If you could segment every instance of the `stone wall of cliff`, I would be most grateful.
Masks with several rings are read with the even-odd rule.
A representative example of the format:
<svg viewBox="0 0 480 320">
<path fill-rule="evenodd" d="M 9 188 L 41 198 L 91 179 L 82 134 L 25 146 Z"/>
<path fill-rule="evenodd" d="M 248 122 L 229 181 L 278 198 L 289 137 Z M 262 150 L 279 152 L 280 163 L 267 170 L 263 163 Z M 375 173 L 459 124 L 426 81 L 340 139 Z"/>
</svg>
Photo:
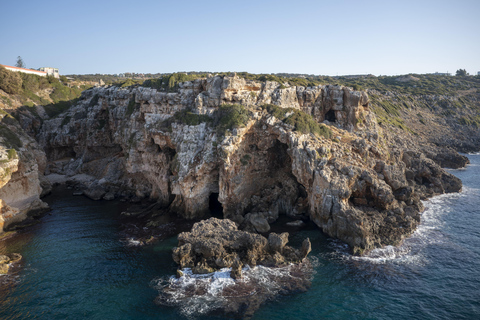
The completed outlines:
<svg viewBox="0 0 480 320">
<path fill-rule="evenodd" d="M 92 177 L 84 183 L 85 194 L 95 199 L 121 197 L 133 199 L 147 197 L 188 218 L 204 217 L 212 213 L 213 207 L 220 208 L 223 216 L 231 219 L 244 228 L 264 232 L 282 214 L 311 219 L 328 235 L 345 241 L 357 252 L 396 243 L 415 229 L 422 209 L 421 199 L 432 195 L 460 190 L 462 183 L 414 148 L 392 148 L 388 135 L 379 128 L 367 94 L 343 86 L 289 87 L 273 82 L 258 82 L 233 76 L 210 77 L 180 84 L 178 91 L 169 93 L 141 87 L 133 88 L 101 87 L 85 91 L 77 104 L 59 117 L 44 122 L 37 139 L 45 149 L 48 159 L 47 174 L 57 174 L 73 178 L 81 173 Z M 224 104 L 239 104 L 245 106 L 249 119 L 240 127 L 221 132 L 216 125 L 217 110 Z M 324 122 L 332 133 L 331 137 L 299 132 L 290 122 L 284 120 L 296 111 L 312 116 L 318 122 Z M 271 104 L 286 111 L 273 113 L 261 106 Z M 182 118 L 182 114 L 196 121 Z"/>
<path fill-rule="evenodd" d="M 46 166 L 46 157 L 44 152 L 40 148 L 36 141 L 25 133 L 20 126 L 17 121 L 8 114 L 3 111 L 0 127 L 0 234 L 12 225 L 21 222 L 27 218 L 27 214 L 37 211 L 45 210 L 48 206 L 40 198 L 44 190 L 41 185 L 48 191 L 48 182 L 44 179 L 43 172 Z"/>
</svg>

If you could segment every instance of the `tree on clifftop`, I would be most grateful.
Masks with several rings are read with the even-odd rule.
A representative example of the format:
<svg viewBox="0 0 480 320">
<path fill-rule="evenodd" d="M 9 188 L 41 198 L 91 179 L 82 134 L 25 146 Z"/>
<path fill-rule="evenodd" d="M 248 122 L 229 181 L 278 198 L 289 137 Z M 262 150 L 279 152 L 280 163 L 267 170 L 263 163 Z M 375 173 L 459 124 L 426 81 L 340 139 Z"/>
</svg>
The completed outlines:
<svg viewBox="0 0 480 320">
<path fill-rule="evenodd" d="M 465 69 L 458 69 L 456 72 L 456 76 L 467 76 L 468 74 Z"/>
<path fill-rule="evenodd" d="M 21 68 L 26 68 L 25 64 L 22 58 L 20 57 L 22 56 L 18 56 L 17 59 L 16 65 L 14 66 Z"/>
</svg>

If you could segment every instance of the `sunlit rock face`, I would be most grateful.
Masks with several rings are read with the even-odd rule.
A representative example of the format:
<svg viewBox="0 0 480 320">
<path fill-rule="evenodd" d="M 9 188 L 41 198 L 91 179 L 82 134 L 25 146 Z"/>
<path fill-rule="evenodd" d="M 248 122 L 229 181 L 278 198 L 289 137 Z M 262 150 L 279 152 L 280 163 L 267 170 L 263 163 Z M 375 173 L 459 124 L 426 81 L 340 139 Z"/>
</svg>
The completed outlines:
<svg viewBox="0 0 480 320">
<path fill-rule="evenodd" d="M 50 186 L 43 176 L 43 171 L 46 165 L 46 158 L 45 154 L 34 139 L 29 136 L 22 130 L 17 122 L 13 120 L 2 119 L 0 131 L 0 234 L 5 230 L 26 219 L 28 213 L 32 213 L 43 211 L 48 208 L 47 204 L 40 200 L 40 197 L 49 190 Z M 1 115 L 4 117 L 11 117 L 6 115 Z"/>
<path fill-rule="evenodd" d="M 45 121 L 37 137 L 48 156 L 47 174 L 57 174 L 73 178 L 83 175 L 82 186 L 86 195 L 96 199 L 121 197 L 133 200 L 147 198 L 157 201 L 170 210 L 188 218 L 200 218 L 215 214 L 230 219 L 244 230 L 266 233 L 281 214 L 301 219 L 311 219 L 326 233 L 347 243 L 358 253 L 388 244 L 396 244 L 415 229 L 422 209 L 421 198 L 435 194 L 459 190 L 462 183 L 417 152 L 391 152 L 371 111 L 367 94 L 339 86 L 295 87 L 272 82 L 257 82 L 232 75 L 211 77 L 182 83 L 175 92 L 163 92 L 148 88 L 98 87 L 85 91 L 76 105 L 56 119 Z M 303 134 L 262 107 L 265 103 L 290 110 L 299 110 L 326 124 L 332 136 Z M 248 120 L 241 127 L 219 132 L 216 112 L 226 104 L 242 104 L 248 112 Z"/>
</svg>

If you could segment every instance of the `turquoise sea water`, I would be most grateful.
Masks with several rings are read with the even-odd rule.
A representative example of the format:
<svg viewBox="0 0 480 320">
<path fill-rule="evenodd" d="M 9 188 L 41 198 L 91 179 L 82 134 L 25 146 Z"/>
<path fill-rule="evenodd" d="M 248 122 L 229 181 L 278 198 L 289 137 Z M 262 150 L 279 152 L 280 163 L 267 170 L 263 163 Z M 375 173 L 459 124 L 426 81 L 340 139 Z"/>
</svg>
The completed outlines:
<svg viewBox="0 0 480 320">
<path fill-rule="evenodd" d="M 480 155 L 469 155 L 472 164 L 465 169 L 450 171 L 464 181 L 463 193 L 439 196 L 425 203 L 427 209 L 422 216 L 422 222 L 418 230 L 398 248 L 392 247 L 374 251 L 367 257 L 351 257 L 341 243 L 328 238 L 314 230 L 303 231 L 291 236 L 291 242 L 298 243 L 306 237 L 310 237 L 313 247 L 311 255 L 316 270 L 310 291 L 279 297 L 263 305 L 255 314 L 254 319 L 480 319 Z M 154 301 L 159 292 L 154 288 L 155 280 L 173 275 L 176 268 L 171 258 L 171 248 L 176 245 L 176 238 L 168 239 L 151 246 L 141 247 L 130 247 L 120 239 L 118 214 L 122 209 L 121 203 L 91 201 L 82 197 L 73 197 L 66 193 L 59 193 L 46 198 L 53 210 L 36 225 L 9 239 L 0 242 L 0 253 L 19 252 L 25 258 L 20 266 L 15 267 L 13 276 L 0 276 L 0 319 L 185 319 L 189 318 L 208 319 L 212 317 L 187 312 L 179 308 L 155 305 Z"/>
</svg>

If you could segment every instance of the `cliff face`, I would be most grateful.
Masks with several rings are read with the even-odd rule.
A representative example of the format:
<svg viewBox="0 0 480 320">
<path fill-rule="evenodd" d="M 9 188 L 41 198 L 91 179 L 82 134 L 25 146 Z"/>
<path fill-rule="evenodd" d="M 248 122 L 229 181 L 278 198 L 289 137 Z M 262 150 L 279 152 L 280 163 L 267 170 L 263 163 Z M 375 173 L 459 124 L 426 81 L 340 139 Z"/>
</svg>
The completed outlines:
<svg viewBox="0 0 480 320">
<path fill-rule="evenodd" d="M 46 165 L 46 158 L 45 154 L 34 140 L 25 133 L 11 116 L 4 113 L 1 121 L 0 130 L 0 233 L 13 224 L 18 223 L 26 219 L 28 213 L 40 210 L 45 210 L 48 206 L 44 202 L 39 199 L 42 193 L 41 181 L 44 181 L 43 175 L 43 171 Z M 48 183 L 44 182 L 44 187 L 48 190 Z"/>
<path fill-rule="evenodd" d="M 116 197 L 137 198 L 149 197 L 187 218 L 199 218 L 221 210 L 221 215 L 234 221 L 243 228 L 263 232 L 281 215 L 312 219 L 325 233 L 345 241 L 357 252 L 396 243 L 415 229 L 422 209 L 420 199 L 436 194 L 461 190 L 461 182 L 415 149 L 390 147 L 390 138 L 377 125 L 367 94 L 339 86 L 285 87 L 275 82 L 257 82 L 233 76 L 218 76 L 182 83 L 176 92 L 169 93 L 147 88 L 102 87 L 85 91 L 77 104 L 58 118 L 45 121 L 37 137 L 49 157 L 46 172 L 71 177 L 82 173 L 92 177 L 85 185 L 85 194 L 95 199 Z M 241 127 L 219 130 L 223 122 L 218 116 L 225 104 L 245 105 L 247 117 Z M 320 128 L 325 134 L 301 134 L 300 125 L 309 126 L 305 113 L 329 126 Z"/>
</svg>

